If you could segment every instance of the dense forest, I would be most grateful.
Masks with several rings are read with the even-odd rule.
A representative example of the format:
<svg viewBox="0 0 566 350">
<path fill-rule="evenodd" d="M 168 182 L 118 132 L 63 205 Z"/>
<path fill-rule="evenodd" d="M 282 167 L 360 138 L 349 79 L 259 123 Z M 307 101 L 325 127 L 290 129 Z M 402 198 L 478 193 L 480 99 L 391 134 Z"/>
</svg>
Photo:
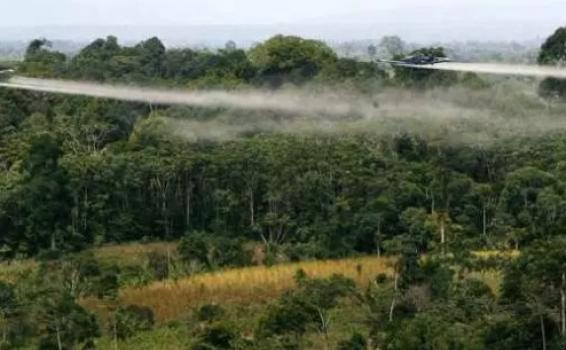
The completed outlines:
<svg viewBox="0 0 566 350">
<path fill-rule="evenodd" d="M 228 140 L 190 140 L 170 131 L 169 119 L 212 120 L 226 111 L 221 108 L 173 107 L 1 89 L 0 96 L 0 256 L 6 267 L 32 258 L 40 264 L 30 272 L 0 279 L 0 349 L 25 348 L 55 349 L 104 348 L 104 337 L 116 340 L 110 346 L 117 349 L 120 341 L 161 326 L 154 321 L 152 309 L 142 305 L 121 305 L 102 315 L 85 304 L 85 298 L 120 301 L 120 288 L 132 286 L 132 268 L 100 261 L 92 252 L 97 247 L 135 242 L 170 242 L 176 250 L 146 255 L 135 276 L 150 275 L 142 284 L 228 268 L 364 256 L 393 257 L 389 272 L 377 276 L 364 288 L 345 277 L 311 278 L 302 269 L 296 273 L 296 287 L 261 308 L 233 311 L 230 306 L 202 305 L 188 324 L 167 324 L 170 329 L 190 328 L 187 349 L 298 349 L 316 347 L 307 334 L 320 334 L 319 348 L 358 349 L 562 349 L 566 348 L 566 143 L 563 130 L 507 137 L 475 144 L 428 138 L 416 130 L 400 127 L 398 132 L 374 134 L 371 130 L 330 134 L 253 131 Z M 462 88 L 468 91 L 494 91 L 503 83 L 474 75 L 385 67 L 340 57 L 323 42 L 279 35 L 244 51 L 229 42 L 223 50 L 168 49 L 155 37 L 131 47 L 120 46 L 116 37 L 95 40 L 72 58 L 50 49 L 48 40 L 31 41 L 17 72 L 27 76 L 193 89 L 240 89 L 330 88 L 368 96 L 384 89 L 406 89 L 418 94 Z M 539 85 L 529 80 L 525 84 L 540 94 L 515 103 L 532 111 L 564 108 L 565 82 L 549 78 Z M 330 317 L 332 310 L 350 308 L 365 317 L 344 339 L 332 340 Z M 554 64 L 565 61 L 566 29 L 560 29 L 541 47 L 540 64 Z M 465 272 L 497 270 L 501 275 L 497 291 Z M 246 334 L 237 320 L 255 314 L 253 335 Z M 265 119 L 289 118 L 282 113 L 266 112 Z M 472 252 L 501 251 L 484 259 Z"/>
</svg>

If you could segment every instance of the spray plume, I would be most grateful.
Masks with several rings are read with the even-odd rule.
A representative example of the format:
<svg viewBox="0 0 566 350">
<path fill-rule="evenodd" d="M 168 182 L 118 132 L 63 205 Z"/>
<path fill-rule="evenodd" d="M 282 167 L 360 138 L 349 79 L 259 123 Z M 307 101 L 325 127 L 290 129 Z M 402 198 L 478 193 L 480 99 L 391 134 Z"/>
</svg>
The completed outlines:
<svg viewBox="0 0 566 350">
<path fill-rule="evenodd" d="M 252 110 L 269 110 L 293 113 L 320 113 L 334 115 L 342 115 L 350 112 L 356 106 L 337 96 L 325 98 L 311 96 L 305 93 L 246 91 L 188 91 L 165 89 L 145 88 L 122 85 L 115 85 L 19 77 L 15 77 L 6 82 L 0 83 L 0 87 L 73 95 L 79 95 L 135 102 L 169 105 L 184 105 L 200 107 L 219 107 Z"/>
<path fill-rule="evenodd" d="M 502 64 L 482 63 L 462 63 L 452 62 L 450 63 L 440 63 L 432 65 L 402 65 L 405 67 L 434 70 L 454 71 L 465 72 L 470 72 L 482 74 L 508 75 L 525 76 L 544 78 L 549 77 L 562 79 L 566 79 L 566 68 L 559 67 L 545 66 L 521 65 Z"/>
<path fill-rule="evenodd" d="M 431 89 L 421 92 L 401 89 L 387 88 L 372 94 L 358 94 L 347 90 L 327 88 L 283 90 L 271 92 L 253 90 L 237 91 L 199 91 L 152 89 L 137 87 L 15 77 L 0 85 L 9 88 L 78 95 L 179 106 L 171 109 L 162 116 L 173 134 L 191 140 L 228 140 L 251 134 L 262 133 L 324 134 L 328 135 L 367 134 L 385 136 L 401 132 L 418 134 L 427 139 L 448 142 L 484 145 L 499 139 L 535 136 L 566 131 L 566 105 L 558 103 L 550 104 L 536 96 L 534 83 L 514 80 L 500 82 L 489 88 L 481 90 L 471 90 L 461 86 Z M 205 108 L 213 108 L 207 119 L 195 118 L 192 110 L 184 110 L 183 105 Z"/>
</svg>

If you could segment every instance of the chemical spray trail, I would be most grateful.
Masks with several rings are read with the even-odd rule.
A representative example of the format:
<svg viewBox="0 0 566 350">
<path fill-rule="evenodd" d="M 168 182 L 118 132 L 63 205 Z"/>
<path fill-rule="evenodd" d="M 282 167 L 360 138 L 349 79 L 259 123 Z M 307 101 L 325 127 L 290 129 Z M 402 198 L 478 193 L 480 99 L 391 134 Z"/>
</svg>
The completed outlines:
<svg viewBox="0 0 566 350">
<path fill-rule="evenodd" d="M 320 97 L 305 93 L 246 91 L 198 91 L 142 88 L 123 85 L 112 85 L 56 80 L 14 77 L 8 81 L 0 83 L 0 87 L 62 94 L 87 96 L 127 101 L 169 105 L 184 105 L 202 107 L 218 107 L 253 110 L 269 110 L 293 113 L 308 113 L 332 115 L 342 115 L 354 112 L 361 107 L 352 103 L 346 98 L 340 98 L 336 96 Z"/>
<path fill-rule="evenodd" d="M 566 132 L 566 103 L 549 103 L 536 95 L 536 82 L 513 80 L 499 82 L 492 87 L 480 90 L 470 89 L 463 86 L 440 87 L 424 91 L 390 88 L 384 88 L 371 94 L 362 94 L 334 87 L 298 88 L 273 92 L 253 90 L 225 91 L 199 91 L 154 89 L 126 86 L 24 78 L 16 77 L 0 84 L 1 87 L 76 95 L 167 105 L 186 105 L 212 109 L 209 119 L 194 118 L 192 110 L 172 108 L 156 115 L 173 134 L 192 141 L 205 140 L 229 140 L 259 133 L 287 133 L 291 134 L 342 135 L 359 134 L 383 137 L 406 132 L 419 135 L 426 139 L 461 144 L 485 145 L 497 140 Z"/>
<path fill-rule="evenodd" d="M 507 75 L 527 76 L 543 78 L 550 77 L 562 79 L 566 79 L 566 68 L 560 67 L 525 65 L 495 64 L 487 63 L 440 63 L 432 65 L 402 65 L 405 67 L 424 69 L 449 71 L 470 72 L 484 74 Z"/>
</svg>

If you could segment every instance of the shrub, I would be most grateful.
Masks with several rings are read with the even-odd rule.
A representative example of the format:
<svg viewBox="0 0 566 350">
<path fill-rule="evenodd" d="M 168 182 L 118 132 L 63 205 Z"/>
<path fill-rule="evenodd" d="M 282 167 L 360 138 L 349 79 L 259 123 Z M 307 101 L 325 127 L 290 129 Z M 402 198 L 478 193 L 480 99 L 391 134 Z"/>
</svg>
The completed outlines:
<svg viewBox="0 0 566 350">
<path fill-rule="evenodd" d="M 495 302 L 495 297 L 489 286 L 482 281 L 469 278 L 471 279 L 466 279 L 459 283 L 454 298 L 458 311 L 463 313 L 467 320 L 471 320 L 475 318 L 479 318 L 488 313 Z"/>
<path fill-rule="evenodd" d="M 0 350 L 17 348 L 25 339 L 29 330 L 20 306 L 16 298 L 16 294 L 12 285 L 0 281 Z"/>
<path fill-rule="evenodd" d="M 37 260 L 43 262 L 54 261 L 59 259 L 63 256 L 63 252 L 59 250 L 55 250 L 52 249 L 48 250 L 43 250 L 39 252 L 37 256 Z"/>
<path fill-rule="evenodd" d="M 351 293 L 355 290 L 355 285 L 353 281 L 341 276 L 335 276 L 325 279 L 309 279 L 304 277 L 298 279 L 299 289 L 293 292 L 288 293 L 282 296 L 277 304 L 271 306 L 260 322 L 259 334 L 264 336 L 292 334 L 301 335 L 305 333 L 309 324 L 315 324 L 321 329 L 326 327 L 326 321 L 320 319 L 326 316 L 327 311 L 337 306 L 339 297 L 344 297 Z"/>
<path fill-rule="evenodd" d="M 213 264 L 218 267 L 237 267 L 248 266 L 252 264 L 252 257 L 249 251 L 246 250 L 242 240 L 225 238 L 218 238 L 212 244 L 214 248 L 212 256 Z"/>
<path fill-rule="evenodd" d="M 179 254 L 183 262 L 187 263 L 196 262 L 209 266 L 208 252 L 209 251 L 207 242 L 204 233 L 193 233 L 188 235 L 181 239 L 177 248 Z"/>
<path fill-rule="evenodd" d="M 231 349 L 233 348 L 233 344 L 238 338 L 238 333 L 230 326 L 223 324 L 215 324 L 206 327 L 200 331 L 197 336 L 197 340 L 191 347 L 192 350 L 212 350 Z"/>
<path fill-rule="evenodd" d="M 111 325 L 112 331 L 117 338 L 122 339 L 128 338 L 139 332 L 152 329 L 154 322 L 154 316 L 152 310 L 146 307 L 142 307 L 135 305 L 131 305 L 124 308 L 120 308 L 115 312 L 113 321 Z"/>
<path fill-rule="evenodd" d="M 148 285 L 152 280 L 151 274 L 147 270 L 140 266 L 125 266 L 122 270 L 119 276 L 119 285 L 124 287 L 125 286 L 140 287 Z"/>
<path fill-rule="evenodd" d="M 94 282 L 92 288 L 92 293 L 96 295 L 100 299 L 107 297 L 110 298 L 116 298 L 118 294 L 119 287 L 118 276 L 118 271 L 111 269 L 108 271 L 104 271 Z"/>
<path fill-rule="evenodd" d="M 152 251 L 147 254 L 147 265 L 149 269 L 153 275 L 155 279 L 160 280 L 160 281 L 168 278 L 170 274 L 170 264 L 168 255 L 156 251 Z"/>
<path fill-rule="evenodd" d="M 214 304 L 207 304 L 202 306 L 197 310 L 196 315 L 198 321 L 204 322 L 208 322 L 219 321 L 225 314 L 225 310 L 221 306 Z"/>
<path fill-rule="evenodd" d="M 301 299 L 296 297 L 291 294 L 287 294 L 280 299 L 278 303 L 269 307 L 267 312 L 261 320 L 259 326 L 259 334 L 264 337 L 270 337 L 274 335 L 283 335 L 287 333 L 291 333 L 301 335 L 306 332 L 307 324 L 315 321 L 314 316 L 310 313 L 308 308 Z"/>
<path fill-rule="evenodd" d="M 382 273 L 376 276 L 375 282 L 380 285 L 381 285 L 387 282 L 389 278 L 388 277 L 386 274 Z"/>
<path fill-rule="evenodd" d="M 364 336 L 358 333 L 354 333 L 351 337 L 350 339 L 342 341 L 338 344 L 338 350 L 366 350 L 367 348 L 367 342 Z"/>
<path fill-rule="evenodd" d="M 14 313 L 16 308 L 16 298 L 14 288 L 10 285 L 0 281 L 0 316 L 8 317 Z"/>
<path fill-rule="evenodd" d="M 99 327 L 95 316 L 76 303 L 72 296 L 66 293 L 43 297 L 41 304 L 35 315 L 36 326 L 40 330 L 39 349 L 59 349 L 58 343 L 60 343 L 63 349 L 75 349 L 79 345 L 92 344 L 92 340 L 99 335 Z"/>
<path fill-rule="evenodd" d="M 306 260 L 319 259 L 327 259 L 331 256 L 331 252 L 330 252 L 323 246 L 314 242 L 307 243 L 301 243 L 287 244 L 282 247 L 283 253 L 287 256 L 290 261 L 297 262 Z"/>
</svg>

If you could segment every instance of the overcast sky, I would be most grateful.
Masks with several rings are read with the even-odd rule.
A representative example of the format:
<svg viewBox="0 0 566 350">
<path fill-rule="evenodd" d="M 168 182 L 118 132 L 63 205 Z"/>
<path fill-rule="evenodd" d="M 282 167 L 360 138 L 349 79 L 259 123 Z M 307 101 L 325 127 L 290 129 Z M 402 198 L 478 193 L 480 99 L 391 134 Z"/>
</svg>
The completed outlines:
<svg viewBox="0 0 566 350">
<path fill-rule="evenodd" d="M 134 24 L 149 25 L 191 25 L 214 24 L 263 24 L 284 23 L 325 18 L 336 18 L 341 15 L 350 16 L 357 13 L 377 12 L 391 8 L 413 10 L 418 7 L 425 13 L 433 13 L 438 8 L 472 10 L 486 17 L 497 16 L 501 10 L 516 12 L 518 17 L 533 10 L 539 17 L 547 8 L 549 18 L 557 17 L 556 11 L 559 7 L 566 23 L 566 0 L 382 0 L 159 0 L 4 0 L 0 14 L 0 26 L 75 25 L 130 25 Z"/>
<path fill-rule="evenodd" d="M 326 40 L 340 41 L 375 38 L 394 34 L 401 35 L 404 39 L 422 42 L 438 40 L 514 40 L 521 41 L 544 38 L 553 32 L 557 27 L 566 25 L 566 0 L 310 0 L 4 0 L 0 12 L 0 40 L 27 40 L 38 37 L 83 41 L 110 34 L 114 34 L 125 40 L 139 40 L 150 35 L 157 35 L 167 42 L 206 43 L 222 43 L 229 39 L 233 39 L 240 43 L 256 42 L 278 33 L 293 34 Z M 238 25 L 229 28 L 216 25 Z"/>
</svg>

